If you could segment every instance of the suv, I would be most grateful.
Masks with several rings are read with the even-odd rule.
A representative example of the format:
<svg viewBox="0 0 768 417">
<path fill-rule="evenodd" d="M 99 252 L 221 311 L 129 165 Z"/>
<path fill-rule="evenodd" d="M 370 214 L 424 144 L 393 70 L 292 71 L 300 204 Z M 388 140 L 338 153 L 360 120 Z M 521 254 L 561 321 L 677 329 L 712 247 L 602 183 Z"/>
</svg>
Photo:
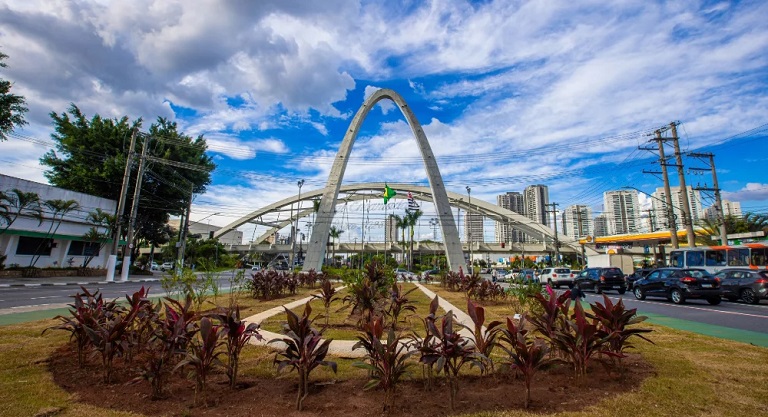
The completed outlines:
<svg viewBox="0 0 768 417">
<path fill-rule="evenodd" d="M 662 297 L 672 301 L 676 304 L 684 304 L 688 298 L 706 299 L 712 305 L 720 304 L 722 293 L 720 286 L 720 280 L 709 274 L 705 269 L 697 268 L 680 269 L 676 268 L 660 268 L 653 271 L 644 278 L 635 282 L 634 287 L 635 298 L 643 301 L 647 296 Z"/>
<path fill-rule="evenodd" d="M 653 268 L 642 268 L 644 269 L 639 269 L 633 272 L 632 274 L 625 276 L 625 280 L 629 291 L 633 291 L 634 283 L 639 280 L 644 278 L 654 270 Z"/>
<path fill-rule="evenodd" d="M 606 290 L 617 289 L 619 294 L 624 294 L 626 291 L 626 285 L 623 272 L 618 267 L 607 267 L 605 268 L 586 268 L 575 278 L 574 285 L 583 290 L 588 289 L 594 290 L 597 295 Z"/>
<path fill-rule="evenodd" d="M 539 277 L 540 281 L 549 285 L 552 287 L 559 289 L 561 285 L 566 285 L 572 288 L 574 281 L 574 275 L 569 268 L 555 267 L 549 267 L 543 269 Z"/>
<path fill-rule="evenodd" d="M 719 279 L 721 283 L 721 288 L 723 292 L 723 296 L 730 301 L 735 301 L 740 298 L 745 302 L 749 304 L 758 304 L 761 299 L 768 299 L 768 271 L 763 271 L 753 270 L 746 268 L 730 268 L 720 271 L 715 275 L 715 279 Z"/>
<path fill-rule="evenodd" d="M 520 281 L 524 283 L 533 283 L 538 282 L 538 278 L 536 275 L 535 271 L 532 269 L 522 269 L 518 274 L 516 278 L 516 280 Z"/>
</svg>

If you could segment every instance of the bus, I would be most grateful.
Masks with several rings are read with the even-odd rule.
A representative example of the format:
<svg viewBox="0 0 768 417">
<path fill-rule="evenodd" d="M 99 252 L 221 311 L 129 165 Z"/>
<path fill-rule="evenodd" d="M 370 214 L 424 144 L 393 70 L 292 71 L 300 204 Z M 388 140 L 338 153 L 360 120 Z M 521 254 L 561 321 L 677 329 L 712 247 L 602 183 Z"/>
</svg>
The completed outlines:
<svg viewBox="0 0 768 417">
<path fill-rule="evenodd" d="M 730 267 L 748 267 L 754 269 L 768 269 L 768 243 L 750 243 L 741 245 L 713 246 L 706 247 L 686 248 L 675 249 L 670 252 L 670 259 L 669 266 L 683 268 L 702 268 L 713 274 L 718 272 L 723 269 Z"/>
</svg>

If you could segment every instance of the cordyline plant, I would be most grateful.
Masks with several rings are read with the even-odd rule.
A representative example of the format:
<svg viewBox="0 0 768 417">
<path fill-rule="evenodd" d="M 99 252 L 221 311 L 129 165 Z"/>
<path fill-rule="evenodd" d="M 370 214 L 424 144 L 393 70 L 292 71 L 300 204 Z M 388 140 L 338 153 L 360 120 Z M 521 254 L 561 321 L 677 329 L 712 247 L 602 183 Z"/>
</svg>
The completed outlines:
<svg viewBox="0 0 768 417">
<path fill-rule="evenodd" d="M 551 341 L 556 329 L 562 320 L 567 319 L 570 308 L 570 290 L 566 291 L 562 294 L 558 295 L 548 284 L 546 287 L 546 296 L 540 293 L 533 294 L 533 298 L 539 303 L 540 311 L 532 315 L 529 320 L 534 327 L 544 336 Z"/>
<path fill-rule="evenodd" d="M 434 338 L 429 331 L 431 324 L 433 327 L 437 317 L 436 314 L 438 306 L 438 297 L 436 297 L 430 302 L 429 313 L 422 321 L 424 328 L 425 336 L 423 337 L 419 336 L 416 332 L 412 332 L 410 339 L 411 339 L 411 345 L 415 348 L 417 352 L 431 351 L 435 344 Z M 433 386 L 433 371 L 434 363 L 426 363 L 422 362 L 422 375 L 424 378 L 426 390 L 431 390 Z"/>
<path fill-rule="evenodd" d="M 323 279 L 320 289 L 320 294 L 313 295 L 313 297 L 321 300 L 325 309 L 325 326 L 328 327 L 329 325 L 330 311 L 331 304 L 335 301 L 340 299 L 336 295 L 337 291 L 336 290 L 328 279 Z"/>
<path fill-rule="evenodd" d="M 335 362 L 325 360 L 332 339 L 322 339 L 322 331 L 315 330 L 312 326 L 313 321 L 310 317 L 312 309 L 308 301 L 301 317 L 286 308 L 287 321 L 282 332 L 285 337 L 280 339 L 273 339 L 268 343 L 281 342 L 286 344 L 286 349 L 275 356 L 274 363 L 280 371 L 286 367 L 294 368 L 299 374 L 299 382 L 296 406 L 298 412 L 302 410 L 304 400 L 308 394 L 309 378 L 310 372 L 319 366 L 326 366 L 337 372 L 337 366 Z"/>
<path fill-rule="evenodd" d="M 482 370 L 484 369 L 482 354 L 477 353 L 469 346 L 470 340 L 463 337 L 458 330 L 466 327 L 458 323 L 454 325 L 454 313 L 450 311 L 443 316 L 439 327 L 433 322 L 428 322 L 428 335 L 433 338 L 434 344 L 421 348 L 420 363 L 435 364 L 438 372 L 444 372 L 449 381 L 451 410 L 455 408 L 455 398 L 458 391 L 458 376 L 461 369 L 464 365 L 469 364 L 477 366 Z M 432 303 L 437 303 L 437 295 Z"/>
<path fill-rule="evenodd" d="M 394 395 L 398 382 L 407 374 L 410 364 L 406 362 L 416 351 L 410 352 L 408 344 L 403 342 L 404 338 L 396 333 L 394 329 L 389 328 L 386 342 L 382 340 L 384 326 L 380 317 L 364 325 L 365 329 L 362 335 L 357 336 L 358 342 L 353 346 L 353 350 L 363 347 L 366 351 L 366 362 L 354 362 L 353 366 L 368 370 L 371 378 L 363 390 L 368 390 L 378 387 L 385 391 L 384 411 L 390 410 L 394 403 Z"/>
<path fill-rule="evenodd" d="M 251 323 L 247 324 L 240 319 L 240 307 L 236 306 L 233 308 L 227 308 L 214 316 L 221 324 L 224 330 L 225 342 L 228 360 L 227 373 L 232 390 L 236 387 L 240 353 L 242 349 L 253 336 L 258 340 L 264 340 L 259 331 L 259 324 L 255 323 Z"/>
<path fill-rule="evenodd" d="M 185 358 L 175 368 L 179 369 L 189 365 L 192 369 L 190 376 L 194 376 L 196 382 L 195 393 L 195 403 L 197 403 L 198 395 L 202 394 L 204 405 L 206 402 L 206 386 L 207 378 L 215 365 L 225 366 L 218 358 L 223 352 L 217 350 L 223 343 L 221 341 L 222 329 L 218 326 L 214 326 L 210 318 L 204 317 L 200 319 L 198 336 L 192 339 L 188 345 Z"/>
<path fill-rule="evenodd" d="M 358 317 L 358 327 L 362 328 L 363 324 L 369 322 L 376 317 L 381 317 L 384 313 L 386 302 L 386 294 L 390 280 L 387 279 L 386 275 L 376 262 L 370 262 L 366 267 L 366 274 L 362 277 L 351 281 L 348 286 L 348 295 L 344 297 L 342 301 L 345 306 L 340 310 L 351 307 L 351 315 Z"/>
<path fill-rule="evenodd" d="M 501 328 L 500 333 L 501 333 L 499 346 L 506 353 L 508 357 L 506 361 L 512 369 L 519 371 L 523 376 L 526 392 L 524 404 L 525 408 L 528 408 L 530 404 L 530 388 L 533 378 L 537 371 L 545 368 L 559 361 L 548 357 L 550 348 L 546 341 L 540 338 L 533 338 L 525 328 L 525 315 L 521 316 L 518 327 L 514 323 L 509 317 L 506 322 L 506 328 Z"/>
<path fill-rule="evenodd" d="M 57 315 L 53 320 L 59 320 L 63 323 L 43 330 L 43 334 L 49 330 L 64 330 L 70 333 L 70 340 L 75 339 L 77 348 L 78 365 L 83 368 L 85 361 L 85 352 L 86 348 L 91 341 L 86 331 L 86 326 L 94 327 L 96 323 L 103 320 L 105 314 L 105 310 L 115 308 L 115 302 L 105 303 L 102 296 L 98 290 L 92 293 L 88 291 L 85 287 L 81 286 L 81 291 L 72 296 L 74 301 L 69 310 L 70 316 Z"/>
<path fill-rule="evenodd" d="M 497 344 L 496 339 L 498 335 L 498 328 L 503 324 L 499 321 L 493 321 L 488 324 L 487 328 L 484 328 L 485 318 L 485 309 L 468 299 L 467 302 L 467 311 L 474 324 L 472 341 L 474 342 L 476 352 L 482 354 L 481 360 L 487 365 L 481 368 L 481 373 L 488 371 L 493 372 L 494 366 L 491 357 L 491 353 Z"/>
<path fill-rule="evenodd" d="M 393 330 L 397 330 L 397 325 L 400 321 L 400 316 L 404 311 L 409 311 L 413 314 L 417 310 L 412 300 L 408 300 L 407 296 L 418 288 L 415 287 L 406 292 L 403 292 L 402 285 L 398 285 L 397 283 L 393 283 L 390 292 L 390 303 L 388 309 L 384 312 L 391 319 L 391 327 Z"/>
<path fill-rule="evenodd" d="M 621 299 L 615 304 L 604 294 L 604 305 L 598 302 L 590 304 L 593 314 L 587 313 L 587 317 L 597 320 L 601 324 L 598 333 L 601 338 L 607 338 L 607 349 L 614 355 L 610 355 L 612 361 L 619 370 L 623 372 L 622 358 L 626 357 L 626 350 L 635 347 L 627 340 L 635 336 L 648 342 L 653 343 L 653 342 L 641 334 L 653 331 L 651 329 L 631 328 L 626 327 L 646 320 L 647 316 L 636 316 L 636 309 L 626 309 Z"/>
<path fill-rule="evenodd" d="M 148 291 L 143 286 L 140 290 L 127 297 L 129 308 L 125 309 L 117 305 L 112 311 L 105 315 L 104 320 L 99 321 L 85 325 L 85 330 L 95 350 L 101 354 L 104 371 L 104 383 L 110 383 L 113 365 L 114 356 L 123 356 L 130 350 L 131 330 L 136 316 L 146 303 L 150 303 L 147 297 Z"/>
<path fill-rule="evenodd" d="M 551 342 L 563 354 L 570 359 L 576 376 L 580 378 L 586 375 L 587 366 L 591 358 L 598 353 L 613 356 L 617 355 L 606 348 L 609 337 L 599 332 L 600 321 L 594 319 L 589 321 L 580 302 L 575 304 L 574 311 L 570 318 L 561 320 L 552 335 Z"/>
</svg>

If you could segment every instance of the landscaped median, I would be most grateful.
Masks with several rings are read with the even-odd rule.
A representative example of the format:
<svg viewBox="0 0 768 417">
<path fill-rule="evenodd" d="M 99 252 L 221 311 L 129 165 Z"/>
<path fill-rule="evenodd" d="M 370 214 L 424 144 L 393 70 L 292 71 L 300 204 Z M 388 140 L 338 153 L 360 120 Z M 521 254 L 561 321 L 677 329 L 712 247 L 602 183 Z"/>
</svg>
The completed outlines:
<svg viewBox="0 0 768 417">
<path fill-rule="evenodd" d="M 574 416 L 589 415 L 623 416 L 712 415 L 767 415 L 768 388 L 763 382 L 768 374 L 768 349 L 643 323 L 639 326 L 653 330 L 645 334 L 654 344 L 634 338 L 632 353 L 623 359 L 624 371 L 612 368 L 610 358 L 594 356 L 582 378 L 575 377 L 570 364 L 539 371 L 531 383 L 531 412 L 524 410 L 524 383 L 501 364 L 505 354 L 499 349 L 490 356 L 497 361 L 494 373 L 482 375 L 477 368 L 461 368 L 454 412 L 449 405 L 449 385 L 440 373 L 427 391 L 426 369 L 415 354 L 406 360 L 410 374 L 395 386 L 396 397 L 386 413 L 393 415 L 448 415 L 519 416 L 549 414 Z M 196 379 L 186 379 L 191 368 L 180 368 L 168 374 L 164 399 L 150 400 L 150 383 L 135 378 L 144 358 L 141 353 L 114 360 L 111 384 L 103 383 L 101 355 L 86 357 L 84 368 L 78 367 L 75 347 L 65 332 L 50 331 L 41 336 L 42 331 L 60 322 L 51 319 L 0 327 L 0 416 L 45 415 L 97 415 L 101 416 L 164 415 L 246 416 L 259 415 L 328 415 L 353 416 L 380 415 L 387 400 L 383 387 L 362 391 L 370 380 L 368 370 L 357 368 L 361 360 L 327 356 L 323 360 L 335 362 L 336 372 L 321 366 L 309 374 L 308 393 L 301 412 L 295 411 L 298 376 L 293 372 L 277 372 L 274 365 L 276 350 L 269 346 L 245 346 L 239 360 L 240 374 L 234 389 L 229 388 L 226 366 L 211 367 L 204 400 L 195 393 Z M 400 328 L 405 333 L 422 331 L 424 320 L 432 320 L 443 338 L 443 311 L 418 289 L 406 296 L 420 306 L 403 311 L 403 317 L 418 313 Z M 243 318 L 319 293 L 317 285 L 261 301 L 244 295 L 237 299 Z M 354 293 L 360 282 L 349 282 L 331 305 L 329 323 L 356 323 L 370 314 L 359 305 L 339 312 L 344 297 Z M 521 313 L 519 299 L 477 301 L 474 308 L 482 308 L 485 324 Z M 469 316 L 477 317 L 478 311 L 467 311 L 466 291 L 450 291 L 436 284 L 426 287 Z M 324 318 L 311 319 L 326 310 L 320 298 L 311 302 L 312 313 L 303 318 L 304 305 L 294 307 L 297 321 L 290 326 L 299 329 L 301 321 L 318 329 L 324 325 Z M 263 325 L 277 331 L 288 317 L 284 312 Z M 344 328 L 335 334 L 339 337 L 362 332 Z M 229 301 L 228 296 L 221 296 L 218 303 Z M 223 366 L 227 362 L 225 353 L 220 358 Z M 412 287 L 406 283 L 403 293 Z"/>
</svg>

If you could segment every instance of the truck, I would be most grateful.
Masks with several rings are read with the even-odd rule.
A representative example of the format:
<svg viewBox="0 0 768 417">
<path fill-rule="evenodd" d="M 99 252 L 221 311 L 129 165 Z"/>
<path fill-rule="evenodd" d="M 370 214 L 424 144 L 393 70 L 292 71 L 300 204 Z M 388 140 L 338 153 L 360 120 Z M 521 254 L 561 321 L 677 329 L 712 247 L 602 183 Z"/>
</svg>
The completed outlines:
<svg viewBox="0 0 768 417">
<path fill-rule="evenodd" d="M 634 267 L 632 255 L 620 254 L 601 254 L 599 255 L 593 255 L 588 257 L 587 261 L 588 267 L 592 268 L 599 267 L 615 267 L 620 268 L 625 275 L 629 275 L 634 273 Z"/>
</svg>

